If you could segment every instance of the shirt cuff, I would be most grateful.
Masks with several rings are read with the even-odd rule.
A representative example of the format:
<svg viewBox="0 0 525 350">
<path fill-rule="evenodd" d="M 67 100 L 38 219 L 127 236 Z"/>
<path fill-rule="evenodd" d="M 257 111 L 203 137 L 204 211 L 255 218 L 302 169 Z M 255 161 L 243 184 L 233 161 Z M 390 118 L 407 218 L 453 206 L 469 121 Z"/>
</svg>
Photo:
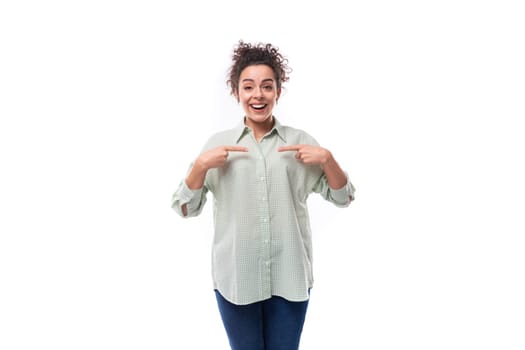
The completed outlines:
<svg viewBox="0 0 525 350">
<path fill-rule="evenodd" d="M 330 188 L 330 194 L 333 200 L 338 203 L 348 203 L 348 202 L 353 200 L 354 198 L 354 192 L 355 190 L 351 183 L 348 181 L 346 185 L 339 189 L 334 189 Z"/>
<path fill-rule="evenodd" d="M 202 193 L 202 188 L 194 190 L 190 189 L 187 185 L 185 181 L 182 181 L 181 187 L 180 188 L 178 192 L 179 201 L 181 206 L 182 205 L 188 203 L 193 199 L 196 198 L 200 198 L 200 197 Z"/>
</svg>

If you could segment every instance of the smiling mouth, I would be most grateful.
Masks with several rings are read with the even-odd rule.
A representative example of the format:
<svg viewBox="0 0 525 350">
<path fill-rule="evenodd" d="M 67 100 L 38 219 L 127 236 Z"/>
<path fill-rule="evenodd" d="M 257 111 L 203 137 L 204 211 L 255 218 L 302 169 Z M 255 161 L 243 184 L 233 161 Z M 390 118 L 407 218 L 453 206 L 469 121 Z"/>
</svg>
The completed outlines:
<svg viewBox="0 0 525 350">
<path fill-rule="evenodd" d="M 253 105 L 249 105 L 254 109 L 257 110 L 261 110 L 263 109 L 268 105 L 266 104 L 251 104 Z"/>
</svg>

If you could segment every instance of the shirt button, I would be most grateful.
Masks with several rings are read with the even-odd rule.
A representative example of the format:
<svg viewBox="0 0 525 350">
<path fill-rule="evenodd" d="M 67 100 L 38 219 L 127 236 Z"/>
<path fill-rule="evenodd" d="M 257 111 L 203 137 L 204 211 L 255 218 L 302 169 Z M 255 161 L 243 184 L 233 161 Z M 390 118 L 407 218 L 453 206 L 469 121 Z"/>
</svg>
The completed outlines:
<svg viewBox="0 0 525 350">
<path fill-rule="evenodd" d="M 266 266 L 270 266 L 270 262 L 268 261 L 266 261 Z"/>
<path fill-rule="evenodd" d="M 265 201 L 266 199 L 266 197 L 262 197 L 262 201 Z"/>
<path fill-rule="evenodd" d="M 269 242 L 269 240 L 267 239 L 263 241 L 265 242 L 263 243 L 268 244 Z"/>
<path fill-rule="evenodd" d="M 263 222 L 267 222 L 268 220 L 268 218 L 263 218 Z"/>
<path fill-rule="evenodd" d="M 260 180 L 263 181 L 265 180 L 265 177 L 260 177 Z"/>
</svg>

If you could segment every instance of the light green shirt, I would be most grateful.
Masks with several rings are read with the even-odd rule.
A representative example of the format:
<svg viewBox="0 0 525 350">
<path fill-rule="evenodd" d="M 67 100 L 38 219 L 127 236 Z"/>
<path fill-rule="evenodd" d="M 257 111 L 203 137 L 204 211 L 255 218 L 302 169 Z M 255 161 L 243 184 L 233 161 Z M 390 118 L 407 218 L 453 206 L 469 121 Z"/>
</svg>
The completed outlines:
<svg viewBox="0 0 525 350">
<path fill-rule="evenodd" d="M 311 234 L 307 202 L 308 195 L 313 192 L 319 193 L 322 197 L 340 207 L 346 207 L 354 197 L 354 188 L 349 180 L 343 188 L 335 190 L 329 187 L 322 169 L 319 165 L 305 165 L 297 161 L 294 152 L 277 152 L 279 146 L 302 144 L 319 145 L 312 137 L 303 131 L 282 125 L 276 120 L 273 128 L 257 143 L 252 131 L 242 123 L 236 128 L 217 133 L 208 140 L 203 151 L 220 146 L 235 145 L 248 147 L 248 152 L 230 152 L 226 164 L 220 168 L 209 169 L 203 188 L 191 191 L 183 180 L 172 198 L 172 208 L 183 217 L 181 205 L 187 204 L 187 217 L 199 215 L 205 203 L 208 190 L 214 195 L 214 219 L 215 231 L 212 250 L 212 267 L 213 285 L 226 299 L 235 304 L 242 305 L 267 299 L 274 295 L 293 301 L 306 301 L 313 283 Z"/>
</svg>

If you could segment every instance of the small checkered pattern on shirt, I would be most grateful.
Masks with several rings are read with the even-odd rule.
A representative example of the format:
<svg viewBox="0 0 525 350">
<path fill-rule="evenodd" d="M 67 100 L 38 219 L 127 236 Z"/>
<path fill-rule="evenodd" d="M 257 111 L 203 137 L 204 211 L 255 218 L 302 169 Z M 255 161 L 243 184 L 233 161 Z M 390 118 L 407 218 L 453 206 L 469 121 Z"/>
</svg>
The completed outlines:
<svg viewBox="0 0 525 350">
<path fill-rule="evenodd" d="M 309 296 L 308 290 L 313 286 L 312 261 L 312 244 L 307 199 L 311 193 L 318 193 L 325 199 L 339 207 L 347 207 L 353 199 L 355 188 L 348 179 L 346 186 L 339 189 L 331 189 L 321 167 L 317 165 L 306 165 L 296 160 L 294 152 L 278 152 L 279 146 L 302 144 L 318 145 L 314 138 L 304 131 L 282 125 L 276 119 L 274 126 L 258 143 L 255 139 L 252 130 L 241 123 L 235 128 L 217 133 L 208 140 L 202 151 L 225 145 L 237 145 L 247 147 L 249 152 L 230 152 L 226 164 L 220 168 L 210 169 L 207 173 L 203 188 L 191 191 L 183 180 L 172 197 L 172 208 L 184 217 L 181 206 L 186 204 L 188 218 L 200 214 L 207 200 L 208 191 L 213 194 L 214 218 L 214 236 L 212 248 L 212 270 L 213 286 L 229 301 L 240 306 L 267 299 L 274 295 L 293 301 L 306 301 Z"/>
</svg>

